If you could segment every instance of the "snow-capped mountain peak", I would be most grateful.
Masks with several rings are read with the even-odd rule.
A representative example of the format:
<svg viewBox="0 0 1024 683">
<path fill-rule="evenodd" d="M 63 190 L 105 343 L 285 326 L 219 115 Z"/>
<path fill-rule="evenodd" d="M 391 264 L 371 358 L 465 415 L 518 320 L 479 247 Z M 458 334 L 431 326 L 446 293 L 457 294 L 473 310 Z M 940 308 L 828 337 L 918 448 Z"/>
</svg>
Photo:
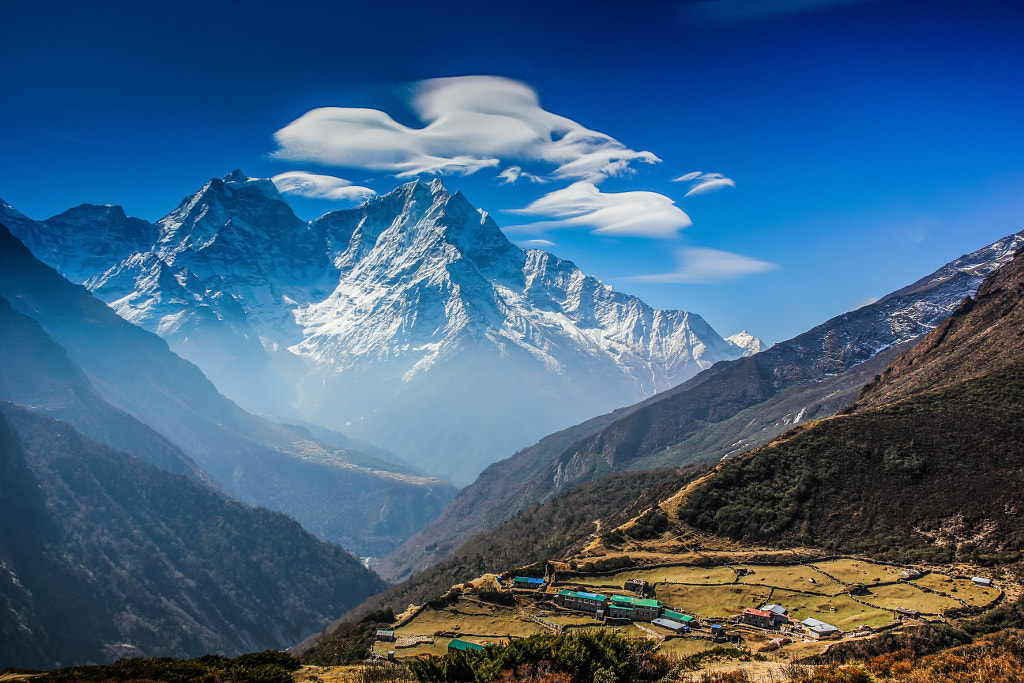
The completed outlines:
<svg viewBox="0 0 1024 683">
<path fill-rule="evenodd" d="M 767 348 L 763 342 L 758 338 L 752 335 L 746 330 L 745 330 L 730 336 L 725 339 L 728 343 L 741 349 L 743 356 L 749 356 L 762 351 Z"/>
<path fill-rule="evenodd" d="M 328 213 L 309 223 L 299 220 L 271 183 L 236 171 L 208 183 L 150 228 L 150 244 L 126 249 L 118 261 L 80 279 L 124 316 L 164 336 L 177 352 L 199 365 L 224 392 L 251 410 L 301 416 L 384 446 L 455 482 L 468 482 L 483 466 L 550 432 L 673 386 L 717 361 L 739 357 L 747 347 L 723 340 L 698 314 L 656 310 L 636 298 L 615 291 L 548 252 L 516 248 L 487 213 L 476 209 L 461 192 L 449 193 L 441 181 L 407 183 L 356 208 Z"/>
</svg>

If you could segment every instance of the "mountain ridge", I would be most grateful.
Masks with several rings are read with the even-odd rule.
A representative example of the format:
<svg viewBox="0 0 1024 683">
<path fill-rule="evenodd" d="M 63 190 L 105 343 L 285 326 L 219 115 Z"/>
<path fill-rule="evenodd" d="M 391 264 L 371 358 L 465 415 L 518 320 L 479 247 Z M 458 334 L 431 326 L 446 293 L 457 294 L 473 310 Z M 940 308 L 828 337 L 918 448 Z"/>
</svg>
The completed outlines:
<svg viewBox="0 0 1024 683">
<path fill-rule="evenodd" d="M 943 561 L 959 560 L 1001 564 L 1019 561 L 1024 547 L 1017 504 L 1024 489 L 1021 468 L 1024 458 L 1024 345 L 1019 344 L 1024 331 L 1024 253 L 1021 249 L 1011 261 L 990 274 L 973 297 L 964 300 L 957 310 L 913 347 L 904 352 L 863 389 L 858 400 L 836 417 L 790 431 L 776 442 L 726 462 L 691 491 L 679 509 L 679 519 L 704 532 L 752 542 L 814 545 L 897 558 L 911 556 Z"/>
<path fill-rule="evenodd" d="M 126 656 L 198 656 L 211 652 L 230 654 L 285 646 L 320 629 L 334 615 L 384 587 L 383 582 L 345 550 L 317 540 L 286 515 L 228 500 L 205 487 L 85 438 L 65 423 L 0 400 L 0 520 L 4 533 L 0 540 L 0 558 L 5 570 L 0 577 L 0 658 L 5 666 L 46 667 L 111 661 Z"/>
<path fill-rule="evenodd" d="M 411 182 L 353 209 L 332 212 L 306 223 L 297 218 L 271 182 L 236 171 L 211 181 L 150 228 L 154 243 L 140 250 L 138 241 L 104 245 L 105 253 L 122 257 L 105 270 L 76 278 L 127 319 L 163 336 L 177 353 L 197 364 L 224 392 L 256 412 L 317 423 L 387 448 L 424 469 L 467 483 L 486 463 L 555 429 L 667 388 L 719 360 L 747 354 L 754 338 L 741 337 L 742 345 L 724 340 L 696 313 L 655 310 L 636 298 L 615 291 L 547 252 L 520 249 L 509 241 L 488 213 L 475 209 L 460 191 L 450 195 L 441 182 Z M 41 254 L 53 254 L 59 229 L 96 232 L 96 226 L 67 212 L 38 224 L 20 217 L 15 232 Z M 507 425 L 508 408 L 488 408 L 502 397 L 517 411 Z M 470 436 L 462 427 L 467 421 L 486 424 Z M 92 241 L 82 238 L 75 250 L 95 249 Z M 93 207 L 90 214 L 112 213 L 111 207 Z M 78 253 L 76 262 L 100 263 Z"/>
<path fill-rule="evenodd" d="M 983 277 L 1011 259 L 1024 242 L 1024 233 L 1017 233 L 952 261 L 928 276 L 872 304 L 841 315 L 757 354 L 717 364 L 674 388 L 643 401 L 554 434 L 485 470 L 475 483 L 463 489 L 436 521 L 401 545 L 376 568 L 392 581 L 424 568 L 451 553 L 475 533 L 498 524 L 520 510 L 547 499 L 581 481 L 591 480 L 616 470 L 676 466 L 697 461 L 711 461 L 761 445 L 801 422 L 831 415 L 855 400 L 860 388 L 908 346 L 954 311 L 962 300 L 980 287 Z"/>
</svg>

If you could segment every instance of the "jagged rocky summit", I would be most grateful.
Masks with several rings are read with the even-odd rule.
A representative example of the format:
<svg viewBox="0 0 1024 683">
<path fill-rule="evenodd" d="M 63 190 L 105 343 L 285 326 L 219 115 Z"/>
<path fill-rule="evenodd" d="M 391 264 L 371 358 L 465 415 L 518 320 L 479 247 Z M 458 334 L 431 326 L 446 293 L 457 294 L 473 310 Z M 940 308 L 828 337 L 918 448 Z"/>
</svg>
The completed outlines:
<svg viewBox="0 0 1024 683">
<path fill-rule="evenodd" d="M 271 415 L 298 417 L 383 445 L 430 472 L 460 483 L 470 482 L 485 465 L 552 431 L 672 387 L 715 363 L 756 352 L 761 343 L 746 332 L 724 340 L 698 314 L 655 310 L 637 298 L 614 291 L 568 262 L 541 250 L 524 250 L 510 243 L 488 213 L 475 209 L 461 193 L 449 194 L 440 181 L 408 183 L 357 208 L 329 213 L 307 224 L 296 216 L 270 181 L 235 172 L 207 184 L 154 225 L 126 217 L 118 207 L 81 206 L 41 222 L 16 217 L 6 223 L 39 257 L 110 304 L 121 316 L 163 336 L 175 351 L 198 365 L 222 391 L 248 409 Z"/>
</svg>

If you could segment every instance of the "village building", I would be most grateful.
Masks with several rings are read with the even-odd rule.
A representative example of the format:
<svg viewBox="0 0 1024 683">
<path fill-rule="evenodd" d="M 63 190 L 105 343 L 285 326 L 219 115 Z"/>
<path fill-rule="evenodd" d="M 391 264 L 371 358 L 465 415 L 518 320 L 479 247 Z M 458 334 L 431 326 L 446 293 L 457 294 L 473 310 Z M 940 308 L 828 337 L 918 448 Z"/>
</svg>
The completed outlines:
<svg viewBox="0 0 1024 683">
<path fill-rule="evenodd" d="M 790 622 L 787 609 L 778 604 L 768 604 L 762 606 L 760 609 L 771 613 L 771 619 L 775 627 L 781 624 L 786 624 Z"/>
<path fill-rule="evenodd" d="M 609 598 L 600 594 L 563 589 L 556 594 L 555 600 L 558 605 L 569 609 L 591 612 L 597 612 L 604 609 L 608 602 Z"/>
<path fill-rule="evenodd" d="M 537 578 L 517 576 L 513 578 L 512 584 L 514 588 L 536 589 L 542 587 L 545 582 L 543 578 Z"/>
<path fill-rule="evenodd" d="M 984 587 L 990 587 L 992 584 L 992 579 L 988 578 L 974 577 L 970 580 L 975 584 Z"/>
<path fill-rule="evenodd" d="M 631 590 L 635 592 L 643 594 L 646 590 L 648 585 L 646 581 L 641 579 L 631 578 L 626 580 L 623 586 L 623 590 Z"/>
<path fill-rule="evenodd" d="M 808 630 L 811 636 L 815 638 L 824 638 L 840 635 L 840 630 L 834 626 L 813 618 L 807 618 L 801 622 Z"/>
<path fill-rule="evenodd" d="M 737 616 L 737 621 L 753 626 L 764 628 L 772 628 L 774 624 L 773 619 L 773 613 L 768 611 L 750 608 L 745 608 L 743 613 Z"/>
<path fill-rule="evenodd" d="M 457 638 L 454 638 L 449 642 L 447 650 L 449 654 L 459 651 L 474 651 L 485 650 L 484 646 Z"/>
<path fill-rule="evenodd" d="M 650 621 L 660 616 L 665 603 L 657 600 L 637 598 L 629 596 L 616 595 L 611 597 L 607 615 L 614 618 L 628 618 L 641 621 Z"/>
<path fill-rule="evenodd" d="M 379 641 L 394 641 L 395 637 L 394 630 L 388 629 L 378 629 L 376 632 L 376 639 Z"/>
<path fill-rule="evenodd" d="M 694 616 L 677 612 L 667 609 L 663 609 L 661 615 L 662 617 L 680 622 L 692 628 L 693 627 L 697 626 L 697 620 Z"/>
</svg>

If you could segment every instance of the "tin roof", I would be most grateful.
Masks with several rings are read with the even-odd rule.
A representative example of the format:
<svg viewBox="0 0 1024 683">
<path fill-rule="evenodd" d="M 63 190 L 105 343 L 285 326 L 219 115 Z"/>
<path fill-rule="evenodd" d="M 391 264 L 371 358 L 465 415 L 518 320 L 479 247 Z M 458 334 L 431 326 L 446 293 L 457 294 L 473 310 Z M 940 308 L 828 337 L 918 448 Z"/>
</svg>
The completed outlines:
<svg viewBox="0 0 1024 683">
<path fill-rule="evenodd" d="M 677 631 L 690 628 L 687 626 L 679 622 L 669 619 L 659 617 L 652 620 L 651 623 L 665 627 L 675 631 Z"/>
<path fill-rule="evenodd" d="M 834 626 L 813 618 L 808 618 L 800 622 L 815 631 L 838 631 L 839 629 Z"/>
<path fill-rule="evenodd" d="M 605 595 L 587 592 L 576 592 L 575 596 L 600 601 L 605 601 L 608 599 Z"/>
<path fill-rule="evenodd" d="M 579 592 L 566 589 L 562 589 L 556 594 L 569 597 L 584 598 L 603 602 L 607 600 L 607 596 L 599 594 L 586 592 Z"/>
<path fill-rule="evenodd" d="M 448 647 L 463 651 L 472 650 L 481 650 L 485 649 L 484 646 L 474 643 L 462 640 L 458 638 L 454 638 L 449 642 Z"/>
</svg>

